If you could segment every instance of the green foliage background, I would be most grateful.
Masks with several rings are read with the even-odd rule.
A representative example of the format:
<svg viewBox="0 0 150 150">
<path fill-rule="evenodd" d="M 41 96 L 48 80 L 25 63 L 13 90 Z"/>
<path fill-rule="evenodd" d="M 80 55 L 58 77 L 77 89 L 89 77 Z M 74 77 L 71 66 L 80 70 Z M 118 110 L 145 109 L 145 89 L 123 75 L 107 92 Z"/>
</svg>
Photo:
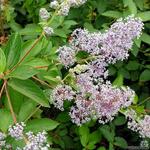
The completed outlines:
<svg viewBox="0 0 150 150">
<path fill-rule="evenodd" d="M 17 69 L 8 76 L 8 78 L 16 78 L 10 80 L 8 84 L 13 106 L 15 111 L 18 116 L 18 120 L 22 121 L 30 119 L 30 113 L 36 108 L 37 104 L 47 107 L 48 105 L 47 101 L 41 100 L 44 96 L 43 91 L 29 78 L 38 73 L 37 70 L 32 69 L 32 71 L 28 70 L 28 66 L 33 67 L 37 65 L 42 66 L 49 66 L 48 72 L 43 70 L 39 69 L 38 77 L 46 81 L 51 85 L 54 86 L 59 82 L 55 77 L 63 75 L 52 62 L 57 61 L 56 56 L 56 49 L 67 42 L 71 32 L 76 28 L 86 28 L 90 31 L 105 31 L 118 18 L 127 16 L 131 14 L 134 14 L 139 17 L 144 21 L 144 28 L 142 36 L 134 42 L 134 44 L 131 50 L 129 59 L 123 62 L 119 62 L 109 67 L 110 75 L 110 79 L 117 85 L 124 83 L 134 89 L 137 95 L 136 103 L 143 103 L 145 108 L 138 106 L 137 108 L 140 113 L 145 109 L 150 111 L 150 34 L 150 0 L 88 0 L 87 3 L 79 8 L 72 9 L 67 17 L 58 17 L 52 22 L 52 26 L 55 30 L 55 35 L 50 39 L 43 38 L 34 49 L 31 53 L 24 61 L 22 66 L 17 70 Z M 66 111 L 60 112 L 52 107 L 50 108 L 40 108 L 33 117 L 34 119 L 29 120 L 26 130 L 34 129 L 37 131 L 42 127 L 49 132 L 49 141 L 52 141 L 54 149 L 62 149 L 67 150 L 74 149 L 78 150 L 82 149 L 89 150 L 103 150 L 107 149 L 111 150 L 116 149 L 126 149 L 127 145 L 134 145 L 138 146 L 141 139 L 139 135 L 127 129 L 126 124 L 126 119 L 120 114 L 113 122 L 106 125 L 101 125 L 94 121 L 81 127 L 78 127 L 71 122 L 67 112 L 67 103 L 66 106 Z M 16 56 L 18 50 L 21 50 L 21 54 L 17 54 L 23 56 L 24 52 L 30 47 L 36 37 L 40 34 L 42 30 L 39 24 L 39 17 L 38 13 L 40 8 L 43 7 L 49 9 L 49 1 L 43 0 L 11 0 L 6 2 L 6 7 L 4 12 L 1 12 L 1 24 L 0 35 L 11 35 L 9 34 L 18 32 L 19 34 L 12 34 L 9 38 L 9 43 L 5 48 L 5 45 L 0 46 L 6 50 L 15 47 L 16 53 L 13 54 Z M 12 54 L 6 56 L 9 60 L 6 65 L 10 69 L 17 61 L 17 57 L 13 57 Z M 3 112 L 7 110 L 0 110 L 0 114 L 10 117 L 9 112 L 5 113 Z M 6 131 L 7 129 L 6 125 L 5 127 L 0 123 L 1 130 Z M 3 102 L 7 109 L 8 104 L 4 101 L 7 97 L 3 96 Z M 43 88 L 45 93 L 48 92 L 46 88 Z M 36 100 L 31 103 L 30 99 Z M 47 120 L 48 117 L 54 120 Z M 33 87 L 29 91 L 28 87 Z M 11 120 L 7 121 L 9 125 Z M 21 39 L 20 35 L 24 38 Z M 25 72 L 25 75 L 21 75 Z M 27 97 L 23 97 L 24 94 Z"/>
</svg>

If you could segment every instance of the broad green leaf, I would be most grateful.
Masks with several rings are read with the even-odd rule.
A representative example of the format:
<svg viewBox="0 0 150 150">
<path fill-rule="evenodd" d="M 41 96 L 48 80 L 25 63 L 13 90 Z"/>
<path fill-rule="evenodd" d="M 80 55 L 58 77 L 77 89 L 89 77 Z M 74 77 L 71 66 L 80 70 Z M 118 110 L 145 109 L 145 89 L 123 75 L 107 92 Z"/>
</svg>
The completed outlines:
<svg viewBox="0 0 150 150">
<path fill-rule="evenodd" d="M 19 61 L 21 49 L 22 49 L 22 41 L 21 36 L 17 33 L 13 34 L 9 37 L 9 40 L 5 48 L 5 53 L 7 61 L 7 68 L 9 69 L 11 68 Z"/>
<path fill-rule="evenodd" d="M 141 40 L 146 43 L 150 45 L 150 35 L 146 34 L 148 33 L 143 33 L 141 37 Z"/>
<path fill-rule="evenodd" d="M 101 140 L 101 135 L 99 131 L 100 130 L 97 130 L 93 132 L 89 135 L 89 143 L 93 142 L 92 143 L 94 144 L 99 143 Z"/>
<path fill-rule="evenodd" d="M 140 64 L 136 61 L 129 61 L 129 62 L 126 66 L 127 69 L 130 70 L 137 70 L 138 69 Z"/>
<path fill-rule="evenodd" d="M 17 67 L 14 71 L 10 73 L 7 77 L 11 77 L 23 80 L 25 80 L 33 76 L 38 73 L 38 70 L 30 66 L 26 65 L 21 65 Z"/>
<path fill-rule="evenodd" d="M 149 81 L 150 79 L 150 70 L 149 69 L 145 69 L 141 74 L 140 77 L 140 81 Z"/>
<path fill-rule="evenodd" d="M 25 59 L 23 63 L 30 59 L 31 59 L 35 56 L 41 52 L 45 45 L 44 44 L 44 43 L 46 39 L 44 38 L 43 38 L 32 48 L 33 44 L 34 46 L 35 40 L 31 40 L 24 43 L 23 46 L 22 51 L 20 57 L 21 60 L 27 52 L 31 49 L 32 49 L 26 58 Z"/>
<path fill-rule="evenodd" d="M 150 19 L 150 11 L 144 11 L 146 12 L 141 12 L 137 14 L 137 17 L 139 17 L 143 20 L 142 21 L 146 22 L 144 21 L 149 21 Z"/>
<path fill-rule="evenodd" d="M 128 7 L 131 14 L 137 14 L 137 9 L 135 4 L 133 0 L 123 0 L 125 8 L 126 7 Z"/>
<path fill-rule="evenodd" d="M 15 90 L 19 92 L 32 100 L 43 106 L 48 107 L 49 107 L 49 104 L 47 99 L 43 92 L 33 81 L 28 79 L 29 80 L 23 80 L 15 79 L 11 79 L 13 80 L 9 80 L 8 85 L 11 87 Z"/>
<path fill-rule="evenodd" d="M 137 104 L 138 100 L 138 96 L 139 95 L 135 94 L 133 102 L 133 104 Z"/>
<path fill-rule="evenodd" d="M 122 74 L 119 74 L 115 80 L 114 79 L 113 85 L 119 87 L 123 85 L 123 78 Z"/>
<path fill-rule="evenodd" d="M 118 11 L 107 11 L 103 13 L 102 14 L 102 15 L 107 17 L 118 18 L 122 17 L 122 13 Z"/>
<path fill-rule="evenodd" d="M 110 141 L 109 143 L 109 150 L 114 150 L 114 147 L 112 143 Z"/>
<path fill-rule="evenodd" d="M 39 67 L 40 70 L 40 68 L 40 66 L 42 70 L 42 67 L 47 66 L 49 66 L 49 62 L 43 59 L 39 58 L 34 58 L 32 59 L 31 60 L 24 63 L 24 65 L 27 65 L 32 67 L 37 68 Z"/>
<path fill-rule="evenodd" d="M 124 116 L 120 116 L 116 117 L 113 121 L 113 123 L 117 126 L 118 126 L 122 125 L 126 123 L 126 120 Z"/>
<path fill-rule="evenodd" d="M 114 139 L 114 135 L 113 132 L 110 131 L 107 127 L 107 125 L 103 126 L 100 128 L 100 130 L 102 134 L 109 142 L 113 143 Z"/>
<path fill-rule="evenodd" d="M 98 150 L 106 150 L 106 148 L 102 146 L 97 149 Z"/>
<path fill-rule="evenodd" d="M 6 58 L 4 53 L 2 49 L 0 47 L 0 74 L 4 72 L 6 65 Z"/>
<path fill-rule="evenodd" d="M 84 125 L 79 128 L 79 133 L 82 146 L 84 146 L 85 147 L 89 141 L 89 128 L 86 126 Z"/>
<path fill-rule="evenodd" d="M 13 120 L 11 114 L 8 110 L 4 109 L 0 109 L 0 130 L 3 130 L 1 131 L 6 132 L 9 127 L 9 126 L 13 124 Z"/>
<path fill-rule="evenodd" d="M 121 137 L 115 137 L 115 140 L 114 145 L 115 145 L 124 149 L 126 149 L 128 145 L 125 139 Z"/>
<path fill-rule="evenodd" d="M 56 128 L 59 124 L 59 123 L 53 120 L 47 118 L 43 118 L 41 119 L 34 119 L 30 121 L 28 121 L 26 127 L 25 126 L 25 131 L 30 131 L 37 132 L 45 130 L 46 131 L 50 131 Z"/>
<path fill-rule="evenodd" d="M 138 6 L 140 10 L 143 10 L 144 6 L 144 1 L 142 0 L 134 0 L 137 6 L 137 8 Z"/>
<path fill-rule="evenodd" d="M 41 27 L 35 24 L 27 24 L 27 26 L 23 29 L 22 29 L 18 32 L 22 35 L 39 35 L 40 32 L 41 34 L 42 29 L 41 31 Z"/>
<path fill-rule="evenodd" d="M 63 24 L 62 26 L 66 29 L 68 29 L 72 26 L 77 25 L 77 22 L 73 20 L 66 20 Z"/>
<path fill-rule="evenodd" d="M 35 111 L 37 104 L 37 103 L 32 101 L 29 99 L 26 100 L 25 98 L 25 100 L 22 104 L 20 108 L 19 114 L 18 115 L 18 119 L 21 123 L 21 121 L 25 121 L 30 115 L 31 113 Z"/>
</svg>

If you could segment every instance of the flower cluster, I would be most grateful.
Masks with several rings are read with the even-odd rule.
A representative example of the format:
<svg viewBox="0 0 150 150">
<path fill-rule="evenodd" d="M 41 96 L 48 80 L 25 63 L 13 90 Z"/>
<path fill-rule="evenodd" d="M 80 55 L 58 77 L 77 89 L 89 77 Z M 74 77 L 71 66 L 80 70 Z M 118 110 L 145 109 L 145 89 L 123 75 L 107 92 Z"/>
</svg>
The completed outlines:
<svg viewBox="0 0 150 150">
<path fill-rule="evenodd" d="M 107 68 L 109 64 L 112 64 L 119 60 L 123 60 L 127 58 L 129 49 L 131 49 L 133 43 L 133 39 L 140 36 L 143 26 L 142 21 L 138 18 L 134 18 L 132 15 L 124 19 L 120 19 L 115 23 L 104 33 L 97 32 L 91 33 L 85 29 L 77 29 L 72 33 L 71 38 L 68 46 L 63 46 L 58 49 L 60 62 L 67 68 L 70 67 L 69 72 L 72 76 L 75 84 L 72 89 L 69 85 L 59 85 L 53 90 L 52 95 L 54 106 L 62 110 L 63 110 L 63 104 L 64 100 L 74 100 L 74 106 L 71 107 L 70 114 L 72 121 L 78 125 L 85 123 L 93 119 L 97 119 L 101 123 L 105 123 L 112 120 L 117 114 L 121 109 L 126 108 L 131 105 L 134 99 L 135 94 L 133 90 L 128 87 L 116 87 L 111 84 L 108 79 L 109 72 Z M 85 51 L 88 55 L 85 61 L 78 65 L 78 60 L 76 57 L 79 51 Z"/>
<path fill-rule="evenodd" d="M 30 132 L 26 133 L 26 134 L 28 141 L 28 142 L 23 149 L 24 150 L 48 150 L 50 146 L 51 145 L 47 144 L 46 132 L 44 131 L 42 132 L 40 132 L 35 135 L 34 136 L 33 132 Z"/>
<path fill-rule="evenodd" d="M 139 118 L 136 114 L 136 119 L 135 117 L 131 117 L 130 115 L 128 123 L 128 128 L 136 132 L 140 132 L 138 133 L 140 134 L 142 138 L 147 138 L 145 137 L 150 138 L 150 117 L 149 115 L 145 115 L 144 118 Z"/>
<path fill-rule="evenodd" d="M 14 125 L 9 127 L 8 131 L 10 136 L 15 139 L 18 140 L 25 139 L 26 137 L 27 142 L 25 146 L 23 148 L 19 148 L 18 146 L 17 150 L 48 150 L 50 146 L 47 142 L 47 138 L 46 135 L 47 133 L 45 131 L 37 133 L 36 135 L 32 132 L 31 131 L 24 133 L 24 129 L 25 125 L 24 122 L 20 122 L 22 123 L 17 123 Z M 1 140 L 1 133 L 0 135 L 0 142 Z"/>
<path fill-rule="evenodd" d="M 50 3 L 50 7 L 54 9 L 59 9 L 58 12 L 59 15 L 67 16 L 71 7 L 76 7 L 81 5 L 85 3 L 87 0 L 61 0 L 59 4 L 59 1 L 55 0 Z"/>
<path fill-rule="evenodd" d="M 58 85 L 53 91 L 53 92 L 51 96 L 51 97 L 54 101 L 53 102 L 55 107 L 63 111 L 64 110 L 63 105 L 65 100 L 71 101 L 74 97 L 74 94 L 76 93 L 73 92 L 71 87 L 66 85 Z"/>
<path fill-rule="evenodd" d="M 25 125 L 22 121 L 21 123 L 16 123 L 14 126 L 10 126 L 8 130 L 10 136 L 18 140 L 21 139 L 23 139 L 23 132 Z"/>
<path fill-rule="evenodd" d="M 40 19 L 43 21 L 47 22 L 50 17 L 50 13 L 45 9 L 47 8 L 41 8 L 39 12 Z M 43 27 L 43 30 L 46 35 L 51 36 L 54 32 L 53 28 L 50 27 L 46 25 L 46 26 Z"/>
</svg>

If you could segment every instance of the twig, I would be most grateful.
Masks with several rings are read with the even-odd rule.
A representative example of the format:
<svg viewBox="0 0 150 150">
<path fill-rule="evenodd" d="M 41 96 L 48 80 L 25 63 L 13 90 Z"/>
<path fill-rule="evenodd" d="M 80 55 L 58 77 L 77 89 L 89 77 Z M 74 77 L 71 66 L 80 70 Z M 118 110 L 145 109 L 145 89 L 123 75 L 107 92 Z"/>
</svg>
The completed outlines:
<svg viewBox="0 0 150 150">
<path fill-rule="evenodd" d="M 7 87 L 7 80 L 4 81 L 6 94 L 7 97 L 10 110 L 13 120 L 16 125 L 17 121 L 17 120 L 12 106 L 10 98 Z"/>
<path fill-rule="evenodd" d="M 48 86 L 50 88 L 54 88 L 51 86 L 47 83 L 42 80 L 41 80 L 38 78 L 34 76 L 32 78 L 44 85 Z"/>
<path fill-rule="evenodd" d="M 140 105 L 144 103 L 149 100 L 150 100 L 150 97 L 147 98 L 137 105 Z"/>
<path fill-rule="evenodd" d="M 4 82 L 0 91 L 0 100 L 3 93 L 6 82 Z"/>
<path fill-rule="evenodd" d="M 26 118 L 24 122 L 27 122 L 28 120 L 29 119 L 40 109 L 41 105 L 39 105 L 30 115 Z"/>
</svg>

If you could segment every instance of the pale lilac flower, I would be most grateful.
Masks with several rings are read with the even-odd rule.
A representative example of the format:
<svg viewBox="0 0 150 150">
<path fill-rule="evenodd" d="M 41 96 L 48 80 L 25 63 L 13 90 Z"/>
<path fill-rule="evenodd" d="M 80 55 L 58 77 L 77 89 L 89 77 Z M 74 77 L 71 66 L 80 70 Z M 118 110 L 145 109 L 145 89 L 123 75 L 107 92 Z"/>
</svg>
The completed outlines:
<svg viewBox="0 0 150 150">
<path fill-rule="evenodd" d="M 17 140 L 23 139 L 23 135 L 24 127 L 27 126 L 23 123 L 25 122 L 20 122 L 22 123 L 17 123 L 14 125 L 9 127 L 8 131 L 10 136 L 16 139 Z"/>
<path fill-rule="evenodd" d="M 43 29 L 46 35 L 51 36 L 54 32 L 53 28 L 47 26 L 46 25 Z"/>
<path fill-rule="evenodd" d="M 91 76 L 95 78 L 96 76 L 96 78 L 99 77 L 104 77 L 106 79 L 108 75 L 108 70 L 105 68 L 109 65 L 105 62 L 105 60 L 101 58 L 98 59 L 93 61 L 89 63 L 88 67 L 89 67 L 88 71 L 90 75 Z"/>
<path fill-rule="evenodd" d="M 70 101 L 74 99 L 74 96 L 75 94 L 71 87 L 66 85 L 58 85 L 53 91 L 51 97 L 53 101 L 54 106 L 59 109 L 63 111 L 64 110 L 63 105 L 65 100 L 66 100 Z"/>
<path fill-rule="evenodd" d="M 70 66 L 74 64 L 76 60 L 75 57 L 76 54 L 75 49 L 74 51 L 71 47 L 63 46 L 64 47 L 60 47 L 58 50 L 59 54 L 59 56 L 58 56 L 61 63 L 66 67 Z"/>
<path fill-rule="evenodd" d="M 45 8 L 41 8 L 39 12 L 39 14 L 40 18 L 44 21 L 47 21 L 49 19 L 50 15 L 50 14 Z"/>
<path fill-rule="evenodd" d="M 49 3 L 51 4 L 49 6 L 54 9 L 56 9 L 59 5 L 58 1 L 56 0 L 53 1 Z"/>
<path fill-rule="evenodd" d="M 48 150 L 50 146 L 51 145 L 47 144 L 47 139 L 46 134 L 48 134 L 44 131 L 42 132 L 40 132 L 35 135 L 35 134 L 32 133 L 34 132 L 27 132 L 26 134 L 28 141 L 28 142 L 23 149 L 24 150 Z"/>
</svg>

